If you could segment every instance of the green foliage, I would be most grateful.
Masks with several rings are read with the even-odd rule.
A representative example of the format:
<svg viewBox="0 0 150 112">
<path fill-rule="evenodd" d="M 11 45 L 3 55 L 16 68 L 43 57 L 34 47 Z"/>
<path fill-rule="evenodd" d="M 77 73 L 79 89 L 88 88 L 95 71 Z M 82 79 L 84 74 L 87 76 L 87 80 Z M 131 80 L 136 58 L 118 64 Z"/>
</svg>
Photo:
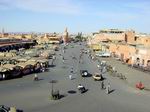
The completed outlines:
<svg viewBox="0 0 150 112">
<path fill-rule="evenodd" d="M 83 39 L 82 33 L 78 33 L 78 35 L 74 38 L 77 40 L 82 41 Z"/>
</svg>

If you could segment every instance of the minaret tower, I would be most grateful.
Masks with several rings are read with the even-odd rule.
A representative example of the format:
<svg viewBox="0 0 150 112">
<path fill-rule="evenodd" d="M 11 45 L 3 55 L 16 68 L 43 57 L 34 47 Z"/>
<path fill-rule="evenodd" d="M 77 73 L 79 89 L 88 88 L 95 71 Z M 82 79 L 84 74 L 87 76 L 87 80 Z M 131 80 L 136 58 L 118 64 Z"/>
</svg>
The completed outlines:
<svg viewBox="0 0 150 112">
<path fill-rule="evenodd" d="M 65 44 L 69 42 L 69 34 L 67 30 L 67 28 L 66 28 L 63 34 L 63 40 Z"/>
<path fill-rule="evenodd" d="M 4 37 L 4 32 L 5 34 L 4 29 L 4 28 L 2 28 L 2 37 Z"/>
</svg>

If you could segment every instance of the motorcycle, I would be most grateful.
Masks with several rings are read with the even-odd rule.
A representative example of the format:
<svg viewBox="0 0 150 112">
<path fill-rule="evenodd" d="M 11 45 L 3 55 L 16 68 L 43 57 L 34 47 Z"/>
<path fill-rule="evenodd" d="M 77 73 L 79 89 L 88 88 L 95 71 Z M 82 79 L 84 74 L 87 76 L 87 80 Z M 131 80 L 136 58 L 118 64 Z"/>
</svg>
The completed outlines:
<svg viewBox="0 0 150 112">
<path fill-rule="evenodd" d="M 82 94 L 82 93 L 86 92 L 86 90 L 84 86 L 79 85 L 78 87 L 78 91 Z"/>
</svg>

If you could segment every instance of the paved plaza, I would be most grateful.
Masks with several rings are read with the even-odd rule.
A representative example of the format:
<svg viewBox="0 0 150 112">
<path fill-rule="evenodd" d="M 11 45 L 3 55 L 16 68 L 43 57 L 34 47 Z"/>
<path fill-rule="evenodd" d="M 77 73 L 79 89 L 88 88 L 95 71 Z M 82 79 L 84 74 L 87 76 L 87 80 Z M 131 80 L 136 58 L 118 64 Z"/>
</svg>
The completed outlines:
<svg viewBox="0 0 150 112">
<path fill-rule="evenodd" d="M 100 58 L 98 59 L 106 61 L 107 64 L 113 66 L 118 73 L 122 73 L 127 78 L 126 82 L 129 86 L 134 87 L 135 87 L 136 83 L 140 82 L 140 81 L 144 84 L 145 88 L 147 88 L 149 91 L 150 87 L 150 82 L 149 84 L 150 78 L 150 73 L 141 71 L 140 69 L 137 69 L 127 65 L 128 64 L 122 64 L 122 62 L 120 61 L 118 61 L 114 58 Z"/>
<path fill-rule="evenodd" d="M 110 76 L 107 72 L 102 75 L 105 77 L 104 83 L 105 87 L 109 82 L 111 86 L 111 90 L 110 94 L 106 94 L 106 90 L 101 90 L 100 81 L 94 81 L 92 77 L 87 77 L 83 78 L 80 74 L 80 70 L 88 70 L 89 73 L 92 74 L 96 72 L 100 72 L 99 68 L 97 67 L 98 61 L 94 61 L 89 58 L 87 53 L 80 56 L 81 49 L 87 49 L 84 43 L 78 44 L 71 43 L 67 48 L 64 54 L 62 49 L 64 45 L 60 45 L 60 50 L 56 52 L 56 59 L 54 63 L 55 67 L 50 67 L 48 72 L 43 73 L 39 73 L 38 76 L 40 80 L 35 82 L 33 79 L 34 74 L 26 76 L 22 78 L 15 79 L 3 81 L 0 82 L 0 103 L 9 106 L 15 106 L 19 109 L 21 109 L 25 112 L 150 112 L 150 108 L 149 106 L 150 102 L 149 98 L 150 98 L 149 94 L 146 92 L 137 90 L 133 86 L 135 82 L 139 80 L 139 77 L 144 82 L 143 76 L 144 77 L 149 80 L 150 76 L 139 71 L 130 68 L 125 65 L 123 65 L 119 62 L 112 59 L 100 59 L 102 60 L 106 60 L 108 64 L 115 66 L 118 71 L 124 74 L 127 74 L 128 84 L 126 82 Z M 57 81 L 53 85 L 54 90 L 59 90 L 62 96 L 60 100 L 51 100 L 50 96 L 52 88 L 51 83 L 48 83 L 52 80 Z M 83 84 L 88 91 L 82 94 L 79 93 L 77 88 L 78 84 Z M 73 77 L 73 80 L 70 80 L 69 77 L 70 73 Z M 137 75 L 137 78 L 134 80 L 132 75 Z M 64 57 L 64 61 L 62 61 L 62 57 Z M 72 58 L 75 57 L 75 59 Z M 73 71 L 73 73 L 70 72 Z M 145 83 L 148 84 L 148 82 Z"/>
</svg>

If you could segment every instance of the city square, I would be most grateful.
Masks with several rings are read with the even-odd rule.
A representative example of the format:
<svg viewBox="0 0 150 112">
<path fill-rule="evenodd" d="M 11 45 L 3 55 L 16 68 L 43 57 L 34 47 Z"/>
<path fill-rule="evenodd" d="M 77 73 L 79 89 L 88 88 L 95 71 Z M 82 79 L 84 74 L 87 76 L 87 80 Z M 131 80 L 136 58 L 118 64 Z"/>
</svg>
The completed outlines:
<svg viewBox="0 0 150 112">
<path fill-rule="evenodd" d="M 104 73 L 105 81 L 104 79 L 105 87 L 109 82 L 111 85 L 111 93 L 107 95 L 105 90 L 101 90 L 100 81 L 94 81 L 92 77 L 81 77 L 79 71 L 83 69 L 88 70 L 88 72 L 92 74 L 96 72 L 101 72 L 97 66 L 98 62 L 93 60 L 89 58 L 87 54 L 83 54 L 83 57 L 81 57 L 82 63 L 79 63 L 80 50 L 83 49 L 87 50 L 84 43 L 81 44 L 83 45 L 71 43 L 71 45 L 68 45 L 64 54 L 61 49 L 62 45 L 60 46 L 60 50 L 56 52 L 56 59 L 54 63 L 55 67 L 50 67 L 48 71 L 43 73 L 39 73 L 38 76 L 40 80 L 36 82 L 33 81 L 34 74 L 15 79 L 9 80 L 4 81 L 0 82 L 1 86 L 0 87 L 1 92 L 0 94 L 1 98 L 0 103 L 11 106 L 17 106 L 15 107 L 28 112 L 47 112 L 52 111 L 58 112 L 62 111 L 67 112 L 74 111 L 72 112 L 81 111 L 107 111 L 112 112 L 116 111 L 121 112 L 131 111 L 142 112 L 140 111 L 148 112 L 149 108 L 147 104 L 149 103 L 149 95 L 146 95 L 138 90 L 129 86 L 124 82 L 113 78 L 108 75 L 108 73 Z M 58 100 L 51 100 L 51 90 L 52 90 L 50 80 L 56 80 L 56 83 L 53 84 L 53 90 L 59 90 L 62 97 Z M 78 84 L 83 84 L 88 91 L 82 94 L 79 93 L 77 88 Z M 72 75 L 73 79 L 71 81 L 69 78 L 70 72 L 73 67 L 73 71 Z M 63 62 L 60 54 L 64 55 L 65 61 Z M 71 59 L 74 55 L 77 59 Z M 74 45 L 74 48 L 70 47 Z"/>
<path fill-rule="evenodd" d="M 150 20 L 149 22 L 150 14 L 150 0 L 66 0 L 0 0 L 0 112 L 150 112 L 150 58 Z"/>
</svg>

